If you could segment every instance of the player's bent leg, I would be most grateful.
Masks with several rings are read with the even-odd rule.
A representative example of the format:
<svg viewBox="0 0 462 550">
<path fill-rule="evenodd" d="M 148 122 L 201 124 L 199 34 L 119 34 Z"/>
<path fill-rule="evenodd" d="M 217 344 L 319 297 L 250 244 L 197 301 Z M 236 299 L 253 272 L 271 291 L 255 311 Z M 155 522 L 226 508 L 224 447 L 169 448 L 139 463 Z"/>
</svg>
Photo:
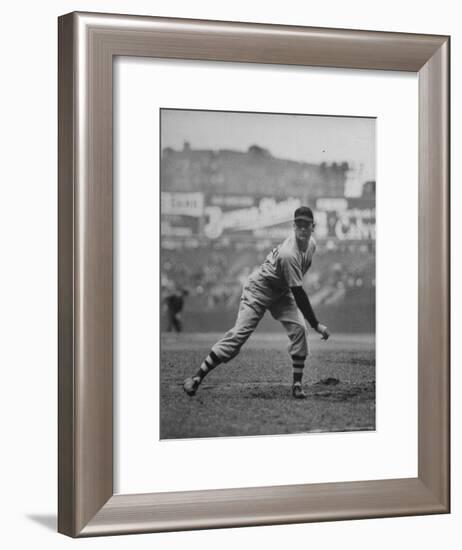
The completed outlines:
<svg viewBox="0 0 462 550">
<path fill-rule="evenodd" d="M 183 386 L 185 392 L 190 396 L 194 396 L 200 384 L 205 376 L 218 365 L 227 362 L 238 354 L 242 346 L 255 329 L 263 315 L 265 310 L 263 307 L 259 308 L 252 305 L 248 294 L 243 294 L 236 322 L 233 328 L 229 331 L 213 346 L 211 351 L 202 364 L 200 368 L 194 376 L 185 380 Z"/>
<path fill-rule="evenodd" d="M 292 394 L 294 398 L 301 399 L 307 397 L 302 388 L 302 383 L 305 361 L 305 357 L 293 355 L 292 357 L 293 373 L 293 377 Z"/>
<path fill-rule="evenodd" d="M 248 295 L 241 301 L 238 314 L 235 324 L 211 349 L 219 359 L 224 363 L 226 363 L 236 356 L 243 345 L 254 331 L 265 312 L 265 308 L 251 303 Z"/>
<path fill-rule="evenodd" d="M 296 356 L 305 358 L 309 355 L 309 351 L 307 333 L 305 326 L 302 326 L 296 323 L 283 323 L 286 330 L 289 338 L 288 351 L 291 356 Z"/>
<path fill-rule="evenodd" d="M 203 361 L 199 369 L 193 377 L 188 378 L 184 381 L 183 388 L 186 393 L 190 396 L 194 396 L 196 394 L 197 390 L 203 379 L 208 373 L 221 363 L 218 357 L 217 357 L 212 350 L 207 357 Z"/>
<path fill-rule="evenodd" d="M 237 356 L 241 348 L 256 328 L 254 327 L 246 325 L 244 326 L 234 327 L 230 330 L 212 347 L 212 351 L 219 357 L 223 363 L 227 363 L 236 356 Z"/>
<path fill-rule="evenodd" d="M 292 396 L 297 399 L 302 399 L 306 397 L 306 395 L 302 388 L 302 384 L 305 362 L 308 351 L 307 331 L 305 327 L 294 323 L 291 325 L 286 323 L 285 326 L 290 340 L 288 348 L 292 359 L 293 375 Z"/>
<path fill-rule="evenodd" d="M 288 351 L 292 359 L 293 375 L 292 394 L 294 398 L 301 399 L 307 397 L 302 387 L 302 382 L 305 362 L 306 358 L 309 354 L 307 331 L 305 321 L 301 313 L 297 307 L 293 299 L 288 295 L 274 304 L 270 311 L 273 317 L 282 323 L 288 335 L 289 339 Z"/>
</svg>

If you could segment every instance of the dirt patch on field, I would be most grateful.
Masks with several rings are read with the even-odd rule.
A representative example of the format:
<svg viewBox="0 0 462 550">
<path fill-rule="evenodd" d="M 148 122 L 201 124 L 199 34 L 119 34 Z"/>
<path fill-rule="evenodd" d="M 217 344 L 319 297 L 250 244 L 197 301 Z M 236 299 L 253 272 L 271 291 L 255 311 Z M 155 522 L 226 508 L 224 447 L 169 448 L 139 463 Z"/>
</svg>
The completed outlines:
<svg viewBox="0 0 462 550">
<path fill-rule="evenodd" d="M 202 341 L 192 342 L 179 341 L 174 349 L 163 349 L 161 355 L 160 384 L 160 439 L 219 437 L 354 431 L 369 431 L 375 429 L 375 353 L 373 345 L 366 349 L 363 343 L 356 349 L 351 345 L 342 351 L 339 344 L 333 349 L 327 345 L 314 351 L 306 365 L 303 388 L 307 395 L 306 399 L 297 400 L 292 397 L 292 365 L 287 351 L 256 347 L 244 350 L 231 362 L 216 368 L 205 380 L 194 397 L 187 397 L 182 388 L 183 380 L 195 372 L 208 351 Z"/>
<path fill-rule="evenodd" d="M 210 392 L 215 395 L 219 395 L 224 399 L 228 399 L 232 398 L 270 400 L 277 399 L 287 399 L 291 393 L 291 384 L 257 383 L 243 383 L 235 382 L 233 383 L 223 383 L 218 386 L 205 383 L 201 387 L 196 397 L 198 398 L 206 392 Z M 332 379 L 326 383 L 322 381 L 309 385 L 304 385 L 304 390 L 308 399 L 320 399 L 330 401 L 366 401 L 370 400 L 375 401 L 375 381 L 370 381 L 357 384 L 343 383 L 337 379 Z"/>
</svg>

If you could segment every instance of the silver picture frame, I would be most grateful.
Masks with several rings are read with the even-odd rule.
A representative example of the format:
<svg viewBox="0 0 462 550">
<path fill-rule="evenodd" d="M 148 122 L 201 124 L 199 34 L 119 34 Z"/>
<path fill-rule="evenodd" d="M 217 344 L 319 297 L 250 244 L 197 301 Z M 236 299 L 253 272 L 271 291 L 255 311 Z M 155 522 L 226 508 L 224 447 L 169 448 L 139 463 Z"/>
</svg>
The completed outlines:
<svg viewBox="0 0 462 550">
<path fill-rule="evenodd" d="M 449 198 L 449 36 L 442 36 L 181 19 L 76 12 L 59 17 L 59 453 L 58 532 L 74 537 L 260 525 L 445 513 L 450 511 L 449 417 L 450 413 Z M 162 58 L 402 71 L 417 73 L 419 86 L 418 369 L 418 476 L 414 478 L 163 493 L 113 494 L 113 142 L 112 97 L 114 56 L 137 56 Z"/>
</svg>

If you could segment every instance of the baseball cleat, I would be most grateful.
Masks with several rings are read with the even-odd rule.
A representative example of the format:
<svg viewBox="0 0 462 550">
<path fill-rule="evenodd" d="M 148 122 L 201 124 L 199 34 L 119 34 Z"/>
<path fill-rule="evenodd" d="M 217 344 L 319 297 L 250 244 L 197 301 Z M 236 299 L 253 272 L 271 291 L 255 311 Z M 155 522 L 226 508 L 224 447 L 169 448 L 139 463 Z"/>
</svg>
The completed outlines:
<svg viewBox="0 0 462 550">
<path fill-rule="evenodd" d="M 190 396 L 194 396 L 200 384 L 200 379 L 197 377 L 190 377 L 185 380 L 183 386 L 184 391 Z"/>
<path fill-rule="evenodd" d="M 302 388 L 302 385 L 299 383 L 295 383 L 292 387 L 292 396 L 297 399 L 302 399 L 306 398 L 306 395 Z"/>
</svg>

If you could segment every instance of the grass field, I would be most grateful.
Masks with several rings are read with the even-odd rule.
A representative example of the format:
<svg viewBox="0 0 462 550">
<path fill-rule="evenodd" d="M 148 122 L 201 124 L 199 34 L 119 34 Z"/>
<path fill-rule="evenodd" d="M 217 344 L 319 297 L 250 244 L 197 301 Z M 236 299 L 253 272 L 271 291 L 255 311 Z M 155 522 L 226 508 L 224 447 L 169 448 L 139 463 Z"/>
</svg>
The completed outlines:
<svg viewBox="0 0 462 550">
<path fill-rule="evenodd" d="M 305 367 L 304 386 L 307 397 L 304 401 L 291 398 L 292 366 L 286 349 L 287 339 L 285 334 L 254 333 L 236 358 L 227 364 L 218 366 L 205 380 L 194 397 L 188 397 L 182 390 L 183 379 L 195 373 L 212 345 L 221 335 L 212 333 L 175 335 L 163 333 L 161 338 L 160 399 L 160 439 L 203 437 L 371 430 L 375 430 L 375 341 L 373 335 L 335 335 L 326 342 L 311 334 L 311 354 Z"/>
</svg>

